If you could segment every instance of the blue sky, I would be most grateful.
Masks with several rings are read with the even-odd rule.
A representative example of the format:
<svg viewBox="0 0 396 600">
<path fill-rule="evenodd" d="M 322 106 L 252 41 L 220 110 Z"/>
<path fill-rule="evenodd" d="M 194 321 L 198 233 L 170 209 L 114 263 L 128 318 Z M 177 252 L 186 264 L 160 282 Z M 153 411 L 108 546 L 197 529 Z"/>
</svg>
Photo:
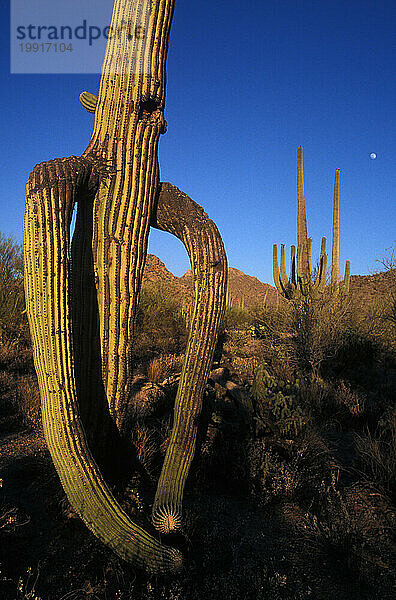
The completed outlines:
<svg viewBox="0 0 396 600">
<path fill-rule="evenodd" d="M 394 45 L 396 5 L 390 1 L 295 1 L 177 0 L 167 64 L 168 78 L 166 113 L 168 132 L 161 138 L 159 153 L 162 180 L 174 183 L 203 207 L 221 231 L 230 265 L 272 284 L 272 243 L 285 243 L 288 247 L 296 240 L 296 147 L 303 145 L 308 231 L 313 240 L 313 257 L 319 254 L 321 235 L 326 235 L 331 248 L 332 202 L 335 168 L 341 168 L 340 205 L 341 266 L 350 258 L 352 274 L 368 274 L 395 240 L 396 202 L 395 110 L 396 100 Z M 92 134 L 93 117 L 82 109 L 77 99 L 82 90 L 97 92 L 100 75 L 11 75 L 9 47 L 9 2 L 1 2 L 0 17 L 7 34 L 1 37 L 1 106 L 0 135 L 3 142 L 0 184 L 0 230 L 21 240 L 26 178 L 35 164 L 51 158 L 82 154 Z M 149 250 L 159 256 L 173 273 L 180 276 L 190 265 L 182 244 L 167 234 L 152 231 Z M 369 160 L 371 151 L 377 154 L 377 160 Z"/>
</svg>

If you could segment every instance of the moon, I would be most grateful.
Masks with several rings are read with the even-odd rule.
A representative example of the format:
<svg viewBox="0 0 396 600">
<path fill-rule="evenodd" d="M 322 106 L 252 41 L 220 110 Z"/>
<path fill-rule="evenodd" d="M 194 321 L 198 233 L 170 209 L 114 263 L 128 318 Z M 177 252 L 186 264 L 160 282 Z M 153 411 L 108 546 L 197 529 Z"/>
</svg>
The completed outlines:
<svg viewBox="0 0 396 600">
<path fill-rule="evenodd" d="M 370 154 L 370 159 L 375 160 L 377 158 L 377 154 L 373 152 L 373 153 Z"/>
</svg>

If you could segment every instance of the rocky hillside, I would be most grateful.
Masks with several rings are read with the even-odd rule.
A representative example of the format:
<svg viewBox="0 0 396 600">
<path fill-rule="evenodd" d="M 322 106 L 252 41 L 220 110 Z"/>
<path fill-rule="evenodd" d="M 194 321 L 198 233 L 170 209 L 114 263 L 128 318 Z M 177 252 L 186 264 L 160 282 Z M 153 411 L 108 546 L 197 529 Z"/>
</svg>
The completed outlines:
<svg viewBox="0 0 396 600">
<path fill-rule="evenodd" d="M 229 291 L 233 300 L 233 304 L 237 306 L 242 304 L 246 307 L 264 303 L 273 304 L 277 302 L 278 294 L 275 288 L 268 284 L 263 283 L 255 277 L 250 276 L 235 268 L 229 267 L 228 271 L 229 283 Z M 159 258 L 152 254 L 148 254 L 145 268 L 143 281 L 147 284 L 151 282 L 162 282 L 171 287 L 170 290 L 185 297 L 191 296 L 192 292 L 192 273 L 190 268 L 182 277 L 176 277 L 170 272 Z"/>
<path fill-rule="evenodd" d="M 358 295 L 367 300 L 371 300 L 378 296 L 384 296 L 396 291 L 396 268 L 388 271 L 371 275 L 364 276 L 358 275 L 351 276 L 351 280 L 350 287 L 351 293 Z"/>
<path fill-rule="evenodd" d="M 272 305 L 284 300 L 279 295 L 275 287 L 262 282 L 255 277 L 248 275 L 233 267 L 229 267 L 228 271 L 229 283 L 229 290 L 234 306 L 240 306 L 251 307 L 255 305 Z M 182 277 L 177 277 L 170 272 L 159 258 L 152 254 L 148 254 L 144 274 L 144 283 L 162 282 L 168 286 L 170 292 L 188 299 L 192 294 L 192 274 L 190 268 Z M 387 296 L 393 289 L 396 294 L 396 270 L 392 270 L 385 272 L 366 276 L 355 275 L 351 276 L 350 290 L 353 295 L 358 297 L 364 302 L 370 302 L 381 296 Z"/>
</svg>

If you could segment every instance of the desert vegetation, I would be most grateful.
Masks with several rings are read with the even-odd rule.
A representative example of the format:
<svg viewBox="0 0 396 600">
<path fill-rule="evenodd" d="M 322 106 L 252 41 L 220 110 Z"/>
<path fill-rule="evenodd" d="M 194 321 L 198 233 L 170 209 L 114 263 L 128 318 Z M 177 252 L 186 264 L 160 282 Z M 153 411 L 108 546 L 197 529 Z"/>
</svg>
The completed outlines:
<svg viewBox="0 0 396 600">
<path fill-rule="evenodd" d="M 181 531 L 161 539 L 184 553 L 185 563 L 180 574 L 154 577 L 125 563 L 88 531 L 66 498 L 43 439 L 38 389 L 28 336 L 16 335 L 13 327 L 26 332 L 26 316 L 22 302 L 16 320 L 13 302 L 2 314 L 1 330 L 10 332 L 2 338 L 0 383 L 1 401 L 1 586 L 4 599 L 119 598 L 268 598 L 356 598 L 393 597 L 392 535 L 395 523 L 395 346 L 394 297 L 396 282 L 395 267 L 391 252 L 384 258 L 381 273 L 363 278 L 351 276 L 349 296 L 334 296 L 330 289 L 309 303 L 303 298 L 241 308 L 238 302 L 229 302 L 210 377 L 205 388 L 203 409 L 199 423 L 197 449 L 185 493 L 185 523 Z M 173 409 L 187 338 L 188 315 L 184 296 L 164 284 L 158 273 L 158 280 L 144 281 L 137 319 L 136 357 L 131 396 L 121 435 L 134 461 L 127 475 L 110 483 L 118 502 L 137 524 L 150 531 L 150 508 L 171 434 Z M 10 242 L 5 247 L 17 258 L 20 247 Z M 7 280 L 1 294 L 14 289 L 14 282 Z"/>
</svg>

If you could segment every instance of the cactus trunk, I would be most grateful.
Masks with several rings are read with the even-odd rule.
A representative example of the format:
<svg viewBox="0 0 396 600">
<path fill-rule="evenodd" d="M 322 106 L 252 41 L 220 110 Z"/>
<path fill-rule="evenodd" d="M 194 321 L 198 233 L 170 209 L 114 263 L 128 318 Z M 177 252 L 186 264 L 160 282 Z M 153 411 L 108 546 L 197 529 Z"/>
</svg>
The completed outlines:
<svg viewBox="0 0 396 600">
<path fill-rule="evenodd" d="M 111 27 L 113 31 L 125 31 L 124 23 L 139 23 L 145 34 L 130 41 L 127 36 L 109 36 L 98 97 L 85 91 L 80 97 L 82 106 L 95 114 L 94 131 L 89 145 L 81 158 L 58 159 L 37 165 L 29 178 L 24 223 L 27 309 L 33 341 L 35 364 L 39 379 L 45 435 L 57 471 L 71 504 L 92 531 L 123 558 L 148 570 L 159 572 L 179 569 L 182 559 L 178 551 L 164 546 L 133 523 L 114 499 L 93 456 L 106 459 L 109 452 L 123 450 L 118 433 L 129 398 L 132 369 L 132 347 L 135 316 L 147 250 L 147 241 L 150 224 L 173 234 L 184 242 L 191 260 L 194 284 L 194 302 L 189 339 L 175 409 L 174 425 L 154 504 L 153 521 L 158 530 L 167 532 L 180 526 L 183 489 L 194 452 L 197 422 L 203 394 L 225 305 L 227 263 L 221 239 L 216 227 L 192 200 L 169 184 L 159 185 L 158 138 L 167 129 L 163 114 L 165 102 L 165 65 L 174 0 L 115 0 Z M 69 230 L 74 202 L 78 204 L 75 234 L 70 249 Z"/>
<path fill-rule="evenodd" d="M 97 283 L 97 299 L 103 383 L 111 415 L 120 426 L 129 391 L 132 360 L 131 356 L 134 320 L 147 250 L 149 223 L 159 183 L 158 150 L 159 135 L 165 131 L 164 109 L 165 99 L 165 63 L 174 1 L 158 0 L 152 3 L 151 10 L 147 12 L 147 0 L 136 2 L 115 0 L 112 28 L 120 27 L 120 17 L 127 23 L 136 22 L 136 15 L 141 13 L 146 34 L 141 38 L 135 38 L 133 53 L 128 47 L 119 49 L 119 36 L 111 36 L 107 45 L 95 115 L 95 123 L 92 137 L 84 156 L 98 159 L 106 170 L 94 199 L 92 244 L 94 272 Z M 133 72 L 135 60 L 140 67 L 138 74 Z"/>
<path fill-rule="evenodd" d="M 340 169 L 337 169 L 335 174 L 334 195 L 333 222 L 333 235 L 332 258 L 332 264 L 331 285 L 334 294 L 338 294 L 339 288 L 339 191 Z"/>
<path fill-rule="evenodd" d="M 301 146 L 298 149 L 298 168 L 297 172 L 298 194 L 298 205 L 297 228 L 298 246 L 300 249 L 299 265 L 298 276 L 300 280 L 304 295 L 309 291 L 311 280 L 310 276 L 309 253 L 309 245 L 307 231 L 307 227 L 305 205 L 304 178 L 303 171 L 303 150 Z"/>
</svg>

